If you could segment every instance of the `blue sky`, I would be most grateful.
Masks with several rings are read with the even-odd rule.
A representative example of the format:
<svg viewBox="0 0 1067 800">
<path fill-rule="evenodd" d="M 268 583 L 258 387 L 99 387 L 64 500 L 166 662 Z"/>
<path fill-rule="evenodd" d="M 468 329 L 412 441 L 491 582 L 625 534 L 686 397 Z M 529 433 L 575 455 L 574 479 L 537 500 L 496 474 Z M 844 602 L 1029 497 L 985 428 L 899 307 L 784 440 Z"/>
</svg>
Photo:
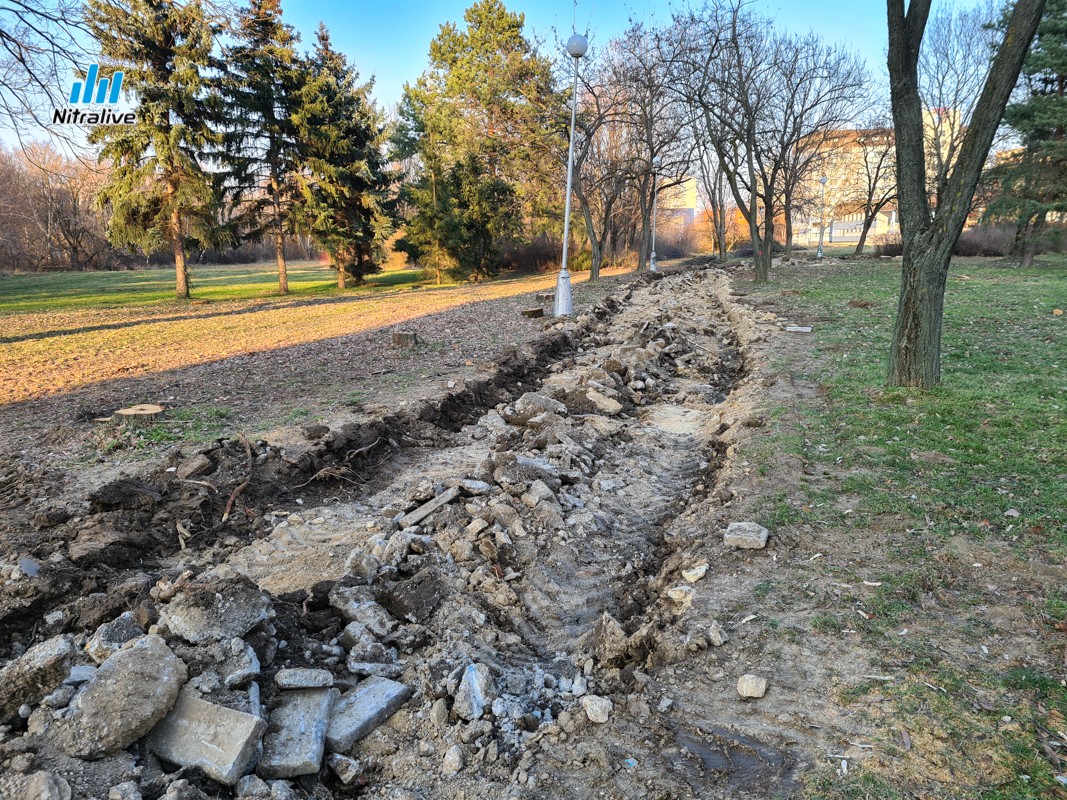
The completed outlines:
<svg viewBox="0 0 1067 800">
<path fill-rule="evenodd" d="M 415 80 L 425 68 L 430 41 L 437 35 L 440 25 L 449 20 L 462 23 L 463 12 L 474 0 L 313 0 L 283 0 L 285 18 L 301 32 L 304 48 L 310 48 L 320 19 L 330 29 L 335 45 L 349 56 L 364 78 L 376 76 L 375 99 L 387 108 L 399 100 L 404 82 Z M 885 4 L 879 0 L 756 0 L 755 7 L 776 18 L 782 28 L 800 33 L 814 30 L 828 42 L 844 44 L 865 58 L 872 72 L 882 72 L 887 38 Z M 557 34 L 569 35 L 575 18 L 579 32 L 589 31 L 594 39 L 606 40 L 623 30 L 631 18 L 645 22 L 666 22 L 670 17 L 672 4 L 663 0 L 637 0 L 628 3 L 617 0 L 579 0 L 577 4 L 563 0 L 504 0 L 509 10 L 524 12 L 528 33 L 538 34 L 548 42 Z"/>
</svg>

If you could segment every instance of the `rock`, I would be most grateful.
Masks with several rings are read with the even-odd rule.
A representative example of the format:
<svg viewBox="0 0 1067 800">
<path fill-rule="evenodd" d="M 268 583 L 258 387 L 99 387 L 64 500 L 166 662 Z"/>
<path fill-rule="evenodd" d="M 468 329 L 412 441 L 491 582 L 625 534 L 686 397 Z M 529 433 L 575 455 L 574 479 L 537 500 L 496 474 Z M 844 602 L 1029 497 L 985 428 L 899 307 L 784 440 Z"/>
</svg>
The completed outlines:
<svg viewBox="0 0 1067 800">
<path fill-rule="evenodd" d="M 314 441 L 325 437 L 330 431 L 329 427 L 320 423 L 313 423 L 301 426 L 301 432 L 305 438 L 310 441 Z"/>
<path fill-rule="evenodd" d="M 765 547 L 768 541 L 769 531 L 764 527 L 752 522 L 735 522 L 730 523 L 724 535 L 724 544 L 728 547 L 747 549 L 761 549 Z"/>
<path fill-rule="evenodd" d="M 160 624 L 178 636 L 193 644 L 200 644 L 212 641 L 227 641 L 235 637 L 242 637 L 257 625 L 267 620 L 271 612 L 270 599 L 245 579 L 226 579 L 184 588 L 160 613 Z"/>
<path fill-rule="evenodd" d="M 144 631 L 136 621 L 133 612 L 127 611 L 112 621 L 101 625 L 85 645 L 85 651 L 96 664 L 100 664 L 117 651 L 127 642 L 144 635 Z"/>
<path fill-rule="evenodd" d="M 400 523 L 401 529 L 416 525 L 439 508 L 455 500 L 460 495 L 460 489 L 457 485 L 447 489 L 434 499 L 428 502 L 401 518 Z"/>
<path fill-rule="evenodd" d="M 181 693 L 173 709 L 152 731 L 147 740 L 148 749 L 164 760 L 185 767 L 197 767 L 216 782 L 232 786 L 250 769 L 258 754 L 258 749 L 267 724 L 258 717 L 199 699 L 190 690 Z"/>
<path fill-rule="evenodd" d="M 56 636 L 32 647 L 19 657 L 0 669 L 0 724 L 12 717 L 24 703 L 37 703 L 62 683 L 68 673 L 74 652 L 73 639 L 68 636 Z"/>
<path fill-rule="evenodd" d="M 274 780 L 269 783 L 270 787 L 270 796 L 272 800 L 297 800 L 297 795 L 289 781 L 281 780 Z"/>
<path fill-rule="evenodd" d="M 201 454 L 184 461 L 178 465 L 175 475 L 180 479 L 186 480 L 199 475 L 205 475 L 210 473 L 215 470 L 215 464 L 207 455 Z"/>
<path fill-rule="evenodd" d="M 226 687 L 231 689 L 244 686 L 259 676 L 261 668 L 260 661 L 253 648 L 241 638 L 235 636 L 228 645 L 224 645 L 223 657 L 219 665 L 220 674 Z"/>
<path fill-rule="evenodd" d="M 77 687 L 91 680 L 97 672 L 97 668 L 89 665 L 76 665 L 70 669 L 70 673 L 63 682 L 66 685 Z"/>
<path fill-rule="evenodd" d="M 371 677 L 363 681 L 354 689 L 344 694 L 334 707 L 325 738 L 331 751 L 345 753 L 350 751 L 354 743 L 368 734 L 396 712 L 410 697 L 413 691 L 405 685 L 383 677 Z"/>
<path fill-rule="evenodd" d="M 114 786 L 109 791 L 108 800 L 142 800 L 142 795 L 138 783 L 131 781 L 127 781 Z"/>
<path fill-rule="evenodd" d="M 318 772 L 323 758 L 331 712 L 339 696 L 337 689 L 318 688 L 286 691 L 278 695 L 264 740 L 263 755 L 255 770 L 263 778 L 288 778 Z"/>
<path fill-rule="evenodd" d="M 275 682 L 280 689 L 331 688 L 334 684 L 334 677 L 329 671 L 321 669 L 301 668 L 280 669 L 275 676 Z"/>
<path fill-rule="evenodd" d="M 628 648 L 628 637 L 620 623 L 609 614 L 603 613 L 594 629 L 592 641 L 594 654 L 602 664 L 615 664 L 625 658 Z"/>
<path fill-rule="evenodd" d="M 514 404 L 513 413 L 505 413 L 504 417 L 509 422 L 516 425 L 524 425 L 532 418 L 546 412 L 551 412 L 560 416 L 566 416 L 568 412 L 567 407 L 561 402 L 541 393 L 529 392 L 520 397 Z"/>
<path fill-rule="evenodd" d="M 186 666 L 158 635 L 147 635 L 133 641 L 107 659 L 66 708 L 57 713 L 46 734 L 69 755 L 81 758 L 99 758 L 122 750 L 145 735 L 163 719 L 175 704 L 180 690 L 187 678 Z"/>
<path fill-rule="evenodd" d="M 28 752 L 18 754 L 11 758 L 9 763 L 9 767 L 13 773 L 20 774 L 28 772 L 32 769 L 35 757 L 32 752 Z"/>
<path fill-rule="evenodd" d="M 670 599 L 679 606 L 679 611 L 683 611 L 689 608 L 694 599 L 695 593 L 694 589 L 690 586 L 684 585 L 678 585 L 668 590 L 667 594 Z"/>
<path fill-rule="evenodd" d="M 23 794 L 23 800 L 71 800 L 72 794 L 70 785 L 63 777 L 43 771 L 39 771 L 30 776 L 25 786 Z"/>
<path fill-rule="evenodd" d="M 185 778 L 173 781 L 168 787 L 162 800 L 210 800 L 209 796 Z"/>
<path fill-rule="evenodd" d="M 398 625 L 397 620 L 375 601 L 372 591 L 365 587 L 336 587 L 329 593 L 329 602 L 337 610 L 348 623 L 357 622 L 376 637 L 384 638 L 394 631 Z"/>
<path fill-rule="evenodd" d="M 468 478 L 457 480 L 456 484 L 464 495 L 471 496 L 481 496 L 488 495 L 492 488 L 490 484 L 484 481 Z"/>
<path fill-rule="evenodd" d="M 438 730 L 443 730 L 448 726 L 449 712 L 447 701 L 443 698 L 439 698 L 431 705 L 430 716 L 430 721 Z"/>
<path fill-rule="evenodd" d="M 446 592 L 446 585 L 436 569 L 426 569 L 419 572 L 408 580 L 401 581 L 379 595 L 379 601 L 395 618 L 418 624 L 425 622 L 437 607 Z"/>
<path fill-rule="evenodd" d="M 768 683 L 767 679 L 753 674 L 745 674 L 738 679 L 737 687 L 737 691 L 740 697 L 745 698 L 760 698 L 764 696 L 768 687 Z"/>
<path fill-rule="evenodd" d="M 707 632 L 707 637 L 709 642 L 712 646 L 719 647 L 725 644 L 730 639 L 724 630 L 717 621 L 713 621 Z"/>
<path fill-rule="evenodd" d="M 490 705 L 497 695 L 491 672 L 485 664 L 475 663 L 467 666 L 464 671 L 453 702 L 453 710 L 460 718 L 470 721 L 480 719 L 486 706 Z"/>
<path fill-rule="evenodd" d="M 237 797 L 266 797 L 270 795 L 271 790 L 269 785 L 255 774 L 242 776 L 236 783 L 235 788 L 235 793 Z"/>
<path fill-rule="evenodd" d="M 709 567 L 708 562 L 702 562 L 702 563 L 688 569 L 682 571 L 682 576 L 688 583 L 694 583 L 702 579 L 708 571 Z"/>
<path fill-rule="evenodd" d="M 372 555 L 360 549 L 354 549 L 347 557 L 344 568 L 345 575 L 351 576 L 359 579 L 365 584 L 369 585 L 374 583 L 381 565 L 380 561 Z"/>
<path fill-rule="evenodd" d="M 593 388 L 589 388 L 586 392 L 586 396 L 596 409 L 600 413 L 610 417 L 617 415 L 623 410 L 623 405 L 618 401 L 605 395 Z"/>
<path fill-rule="evenodd" d="M 445 775 L 452 776 L 457 774 L 464 767 L 465 761 L 464 754 L 460 745 L 456 744 L 451 746 L 446 752 L 442 761 L 442 771 Z"/>
<path fill-rule="evenodd" d="M 587 695 L 581 698 L 581 703 L 588 719 L 592 722 L 598 724 L 603 724 L 608 722 L 613 709 L 613 704 L 611 700 L 607 698 L 594 695 Z"/>
<path fill-rule="evenodd" d="M 67 706 L 74 697 L 77 691 L 75 687 L 66 685 L 62 685 L 43 699 L 42 704 L 51 708 L 63 708 Z"/>
<path fill-rule="evenodd" d="M 327 758 L 327 764 L 337 777 L 346 785 L 350 785 L 362 775 L 363 771 L 363 767 L 359 761 L 351 757 L 336 753 L 331 753 Z"/>
<path fill-rule="evenodd" d="M 403 670 L 403 665 L 399 663 L 386 661 L 358 661 L 350 656 L 346 663 L 346 667 L 349 672 L 360 677 L 367 677 L 374 676 L 393 679 L 401 677 Z"/>
</svg>

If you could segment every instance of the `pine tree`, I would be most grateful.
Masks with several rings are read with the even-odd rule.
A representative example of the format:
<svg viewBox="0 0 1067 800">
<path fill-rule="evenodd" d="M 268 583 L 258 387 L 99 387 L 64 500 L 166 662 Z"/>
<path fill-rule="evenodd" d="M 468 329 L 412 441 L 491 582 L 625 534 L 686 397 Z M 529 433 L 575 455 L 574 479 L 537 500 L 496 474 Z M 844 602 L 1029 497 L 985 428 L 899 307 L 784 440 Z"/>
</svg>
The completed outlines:
<svg viewBox="0 0 1067 800">
<path fill-rule="evenodd" d="M 320 24 L 314 53 L 309 60 L 309 75 L 299 94 L 296 111 L 293 118 L 301 146 L 303 169 L 298 179 L 300 198 L 298 212 L 303 226 L 328 253 L 338 273 L 338 288 L 346 288 L 349 278 L 360 284 L 367 275 L 381 271 L 385 241 L 393 230 L 388 210 L 391 179 L 383 152 L 386 132 L 381 115 L 369 98 L 372 82 L 358 84 L 358 76 L 342 54 L 333 49 L 327 28 Z"/>
<path fill-rule="evenodd" d="M 1000 194 L 989 206 L 987 218 L 1011 219 L 1016 225 L 1015 250 L 1025 266 L 1030 266 L 1040 245 L 1048 233 L 1047 224 L 1050 217 L 1067 213 L 1067 83 L 1067 0 L 1048 0 L 1035 40 L 1023 66 L 1023 83 L 1026 88 L 1026 98 L 1008 106 L 1005 112 L 1005 121 L 1021 135 L 1023 148 L 1010 154 L 990 172 L 992 180 L 999 185 Z"/>
<path fill-rule="evenodd" d="M 115 246 L 138 247 L 148 252 L 168 243 L 174 256 L 177 298 L 189 298 L 189 276 L 185 256 L 186 238 L 207 243 L 217 241 L 217 197 L 202 161 L 204 154 L 220 142 L 211 124 L 215 105 L 209 89 L 215 28 L 199 0 L 179 4 L 170 0 L 88 0 L 87 22 L 109 67 L 124 71 L 124 85 L 137 99 L 135 124 L 95 127 L 88 139 L 102 145 L 100 159 L 112 165 L 109 182 L 101 192 L 101 199 L 110 209 L 109 239 Z"/>
<path fill-rule="evenodd" d="M 242 237 L 256 240 L 268 236 L 273 240 L 278 271 L 280 294 L 288 294 L 287 268 L 284 250 L 285 237 L 292 229 L 294 206 L 299 196 L 295 177 L 300 165 L 300 149 L 293 117 L 307 67 L 294 48 L 299 39 L 292 27 L 282 22 L 281 0 L 254 0 L 242 11 L 236 25 L 236 43 L 226 49 L 227 74 L 223 83 L 225 125 L 223 158 L 228 168 L 227 187 L 235 213 L 233 220 Z"/>
</svg>

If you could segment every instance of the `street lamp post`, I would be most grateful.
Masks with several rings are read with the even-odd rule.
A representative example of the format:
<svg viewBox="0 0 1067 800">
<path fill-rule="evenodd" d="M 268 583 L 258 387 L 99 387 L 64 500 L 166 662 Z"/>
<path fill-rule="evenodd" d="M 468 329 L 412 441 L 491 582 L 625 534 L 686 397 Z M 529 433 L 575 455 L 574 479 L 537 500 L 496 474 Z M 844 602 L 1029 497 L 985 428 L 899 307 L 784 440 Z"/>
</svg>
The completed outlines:
<svg viewBox="0 0 1067 800">
<path fill-rule="evenodd" d="M 568 267 L 569 228 L 570 224 L 574 153 L 574 138 L 576 118 L 578 71 L 578 60 L 586 53 L 588 45 L 587 38 L 576 33 L 568 39 L 566 47 L 569 54 L 574 60 L 574 75 L 573 82 L 570 137 L 567 164 L 568 168 L 567 177 L 563 239 L 562 262 L 558 275 L 554 301 L 554 317 L 573 316 L 573 302 L 570 278 Z"/>
<path fill-rule="evenodd" d="M 652 222 L 652 232 L 650 262 L 650 272 L 658 272 L 658 268 L 656 260 L 656 235 L 657 205 L 658 195 L 656 190 L 658 174 L 658 169 L 661 163 L 660 156 L 655 156 L 652 162 L 652 187 L 653 199 Z"/>
<path fill-rule="evenodd" d="M 824 176 L 818 180 L 822 185 L 821 195 L 820 218 L 819 240 L 816 257 L 821 260 L 824 254 L 823 249 L 824 227 L 825 201 L 825 194 L 828 177 Z"/>
</svg>

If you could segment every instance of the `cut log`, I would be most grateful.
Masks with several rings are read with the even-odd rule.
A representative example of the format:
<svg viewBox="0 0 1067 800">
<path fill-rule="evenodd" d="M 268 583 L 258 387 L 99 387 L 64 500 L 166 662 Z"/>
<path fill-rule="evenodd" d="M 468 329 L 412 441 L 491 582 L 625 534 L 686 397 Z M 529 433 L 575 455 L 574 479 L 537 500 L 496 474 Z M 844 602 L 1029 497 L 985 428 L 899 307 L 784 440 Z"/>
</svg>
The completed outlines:
<svg viewBox="0 0 1067 800">
<path fill-rule="evenodd" d="M 393 345 L 401 347 L 411 347 L 417 344 L 417 334 L 414 332 L 393 332 L 391 336 Z"/>
<path fill-rule="evenodd" d="M 122 424 L 132 426 L 142 426 L 150 424 L 164 413 L 164 407 L 154 404 L 140 404 L 115 411 L 111 419 Z"/>
<path fill-rule="evenodd" d="M 540 307 L 525 309 L 521 312 L 523 316 L 530 318 L 540 318 L 544 316 L 544 309 Z"/>
</svg>

